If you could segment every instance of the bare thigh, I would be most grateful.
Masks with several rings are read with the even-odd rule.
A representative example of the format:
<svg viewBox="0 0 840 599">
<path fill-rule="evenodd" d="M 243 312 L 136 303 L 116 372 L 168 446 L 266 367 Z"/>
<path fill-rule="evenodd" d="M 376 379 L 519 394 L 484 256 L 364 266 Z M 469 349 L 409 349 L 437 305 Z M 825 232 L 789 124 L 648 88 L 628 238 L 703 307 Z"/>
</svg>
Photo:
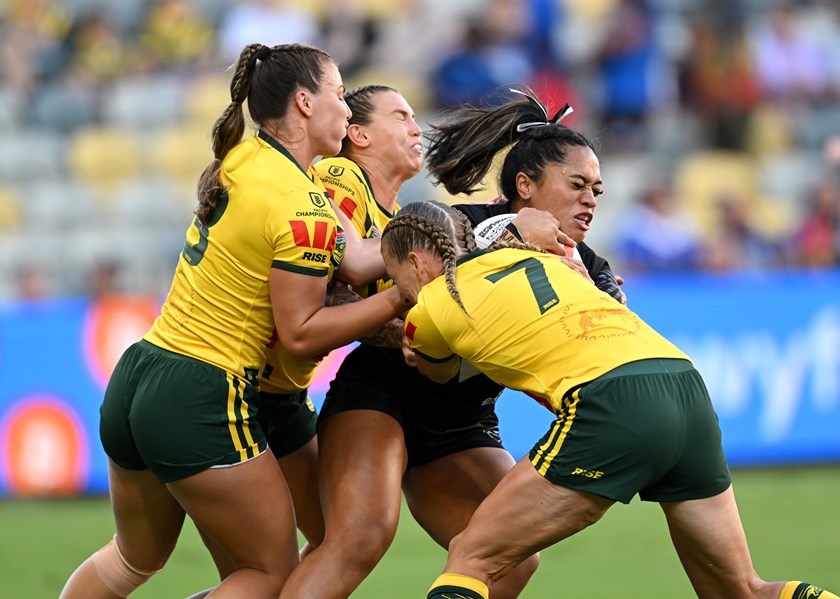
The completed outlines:
<svg viewBox="0 0 840 599">
<path fill-rule="evenodd" d="M 287 483 L 293 502 L 297 525 L 311 546 L 316 547 L 324 540 L 324 520 L 321 506 L 318 477 L 319 459 L 317 436 L 302 447 L 292 453 L 277 459 Z"/>
<path fill-rule="evenodd" d="M 537 474 L 527 456 L 518 462 L 476 510 L 466 529 L 451 542 L 446 571 L 465 574 L 483 581 L 491 586 L 524 559 L 542 549 L 578 532 L 598 520 L 613 502 L 605 498 L 555 485 Z"/>
<path fill-rule="evenodd" d="M 731 485 L 726 491 L 710 498 L 687 501 L 662 503 L 661 506 L 666 517 L 674 546 L 698 596 L 720 598 L 766 597 L 776 599 L 784 583 L 766 583 L 760 579 L 754 570 L 746 538 Z"/>
<path fill-rule="evenodd" d="M 458 452 L 408 470 L 403 480 L 403 486 L 408 506 L 416 520 L 438 544 L 447 549 L 452 538 L 464 529 L 478 506 L 514 466 L 515 462 L 508 452 L 501 448 L 481 447 Z"/>
<path fill-rule="evenodd" d="M 136 568 L 147 571 L 154 571 L 162 568 L 175 546 L 184 522 L 185 512 L 166 487 L 148 470 L 126 470 L 108 459 L 110 496 L 116 525 L 117 544 L 128 562 Z"/>
<path fill-rule="evenodd" d="M 194 521 L 197 527 L 226 554 L 237 569 L 251 568 L 283 580 L 298 562 L 297 541 L 291 499 L 278 465 L 269 450 L 253 459 L 233 467 L 209 469 L 191 477 L 167 484 L 170 490 Z"/>
</svg>

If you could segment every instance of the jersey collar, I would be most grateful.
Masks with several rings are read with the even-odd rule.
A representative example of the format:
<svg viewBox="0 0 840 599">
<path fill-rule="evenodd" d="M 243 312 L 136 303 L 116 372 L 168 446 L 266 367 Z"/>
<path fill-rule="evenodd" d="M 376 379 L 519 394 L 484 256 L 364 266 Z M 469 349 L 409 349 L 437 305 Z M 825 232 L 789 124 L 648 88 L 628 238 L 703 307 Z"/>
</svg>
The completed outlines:
<svg viewBox="0 0 840 599">
<path fill-rule="evenodd" d="M 296 166 L 311 180 L 311 177 L 307 170 L 301 167 L 301 166 L 286 148 L 270 135 L 260 128 L 258 135 L 258 137 L 267 143 L 282 154 Z"/>
</svg>

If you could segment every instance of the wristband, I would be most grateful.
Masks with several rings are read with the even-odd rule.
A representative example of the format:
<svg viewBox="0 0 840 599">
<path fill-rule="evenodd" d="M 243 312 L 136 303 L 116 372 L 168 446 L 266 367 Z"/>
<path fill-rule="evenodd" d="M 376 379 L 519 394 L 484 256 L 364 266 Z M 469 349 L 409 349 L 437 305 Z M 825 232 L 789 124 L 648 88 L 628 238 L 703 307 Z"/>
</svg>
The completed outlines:
<svg viewBox="0 0 840 599">
<path fill-rule="evenodd" d="M 511 233 L 515 238 L 521 242 L 524 242 L 524 240 L 518 229 L 512 221 L 505 226 L 505 230 Z"/>
</svg>

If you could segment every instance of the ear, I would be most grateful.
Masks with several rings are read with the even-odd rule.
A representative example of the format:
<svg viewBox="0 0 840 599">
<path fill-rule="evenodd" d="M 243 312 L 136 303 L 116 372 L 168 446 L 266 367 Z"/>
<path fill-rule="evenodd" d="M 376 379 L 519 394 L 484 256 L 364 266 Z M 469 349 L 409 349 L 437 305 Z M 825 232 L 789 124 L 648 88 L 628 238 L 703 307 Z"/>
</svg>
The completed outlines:
<svg viewBox="0 0 840 599">
<path fill-rule="evenodd" d="M 528 175 L 521 171 L 516 174 L 515 183 L 517 193 L 520 199 L 527 202 L 531 199 L 533 192 L 534 182 Z"/>
<path fill-rule="evenodd" d="M 357 124 L 351 124 L 348 128 L 347 136 L 354 145 L 364 148 L 370 146 L 370 140 L 365 128 Z"/>
<path fill-rule="evenodd" d="M 311 117 L 313 113 L 311 96 L 309 91 L 304 89 L 299 89 L 293 96 L 295 105 L 302 114 L 307 117 Z"/>
</svg>

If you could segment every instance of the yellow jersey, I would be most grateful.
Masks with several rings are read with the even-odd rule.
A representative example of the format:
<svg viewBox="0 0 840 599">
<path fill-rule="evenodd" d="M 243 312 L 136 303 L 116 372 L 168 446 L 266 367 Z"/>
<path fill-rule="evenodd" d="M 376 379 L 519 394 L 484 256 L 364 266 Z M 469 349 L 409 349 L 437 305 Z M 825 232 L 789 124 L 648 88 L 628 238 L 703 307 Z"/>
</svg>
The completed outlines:
<svg viewBox="0 0 840 599">
<path fill-rule="evenodd" d="M 266 359 L 266 349 L 277 337 L 267 281 L 273 267 L 315 276 L 330 277 L 344 255 L 344 238 L 336 216 L 324 192 L 280 143 L 261 131 L 256 135 L 243 140 L 226 155 L 221 164 L 221 180 L 226 190 L 206 225 L 196 218 L 188 229 L 172 285 L 158 317 L 144 338 L 159 347 L 208 362 L 257 385 Z"/>
<path fill-rule="evenodd" d="M 440 363 L 457 354 L 497 383 L 526 393 L 553 411 L 561 410 L 563 396 L 572 389 L 629 362 L 651 358 L 675 358 L 688 360 L 687 356 L 643 321 L 637 315 L 583 278 L 553 255 L 518 249 L 503 249 L 490 252 L 475 252 L 460 260 L 457 269 L 457 287 L 468 314 L 450 297 L 443 275 L 424 286 L 406 319 L 406 333 L 411 345 L 422 358 Z"/>
<path fill-rule="evenodd" d="M 377 202 L 367 174 L 356 162 L 344 157 L 334 157 L 320 160 L 314 166 L 328 194 L 341 211 L 349 218 L 362 238 L 381 238 L 382 231 L 400 207 L 396 204 L 393 212 L 389 212 Z M 360 296 L 367 297 L 392 285 L 391 281 L 380 280 L 363 288 L 353 288 Z"/>
</svg>

